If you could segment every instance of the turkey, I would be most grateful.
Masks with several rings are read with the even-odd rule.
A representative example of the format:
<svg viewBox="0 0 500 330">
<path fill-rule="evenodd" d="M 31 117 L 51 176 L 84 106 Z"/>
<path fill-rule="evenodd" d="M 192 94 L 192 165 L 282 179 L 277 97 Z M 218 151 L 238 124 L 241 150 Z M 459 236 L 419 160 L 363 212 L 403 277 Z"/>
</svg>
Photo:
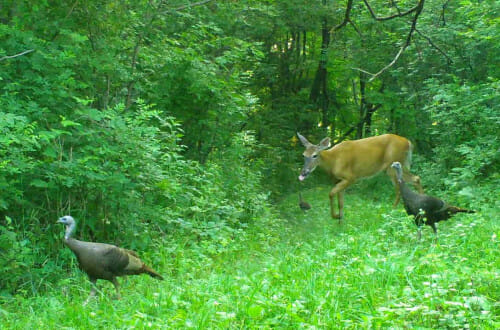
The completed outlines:
<svg viewBox="0 0 500 330">
<path fill-rule="evenodd" d="M 300 192 L 299 193 L 299 206 L 303 211 L 307 211 L 307 210 L 311 209 L 311 205 L 305 201 L 304 201 Z"/>
<path fill-rule="evenodd" d="M 390 166 L 396 170 L 397 181 L 399 185 L 404 204 L 404 207 L 408 215 L 413 215 L 415 219 L 415 223 L 418 228 L 418 239 L 421 239 L 421 226 L 425 224 L 432 227 L 433 231 L 437 236 L 437 229 L 435 223 L 448 219 L 455 214 L 460 212 L 467 213 L 475 213 L 475 211 L 465 209 L 450 205 L 438 198 L 417 193 L 409 189 L 402 178 L 402 167 L 399 162 L 395 162 Z"/>
<path fill-rule="evenodd" d="M 88 276 L 92 284 L 90 294 L 85 304 L 96 294 L 96 283 L 98 279 L 103 279 L 112 282 L 116 290 L 117 298 L 121 299 L 119 285 L 116 277 L 126 275 L 136 275 L 144 273 L 160 280 L 164 280 L 162 276 L 146 265 L 142 261 L 134 251 L 128 250 L 112 245 L 108 244 L 80 241 L 71 237 L 74 232 L 76 227 L 76 223 L 73 217 L 67 215 L 58 219 L 57 223 L 63 223 L 66 227 L 64 242 L 70 248 L 77 258 L 80 267 Z"/>
</svg>

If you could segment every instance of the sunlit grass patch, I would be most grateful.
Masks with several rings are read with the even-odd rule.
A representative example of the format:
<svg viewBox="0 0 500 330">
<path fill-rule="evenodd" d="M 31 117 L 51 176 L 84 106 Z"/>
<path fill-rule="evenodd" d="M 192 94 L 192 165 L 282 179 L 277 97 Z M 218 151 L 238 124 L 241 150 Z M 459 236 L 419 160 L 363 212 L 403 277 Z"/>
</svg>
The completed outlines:
<svg viewBox="0 0 500 330">
<path fill-rule="evenodd" d="M 54 294 L 29 298 L 12 298 L 0 306 L 3 328 L 30 328 L 34 326 L 50 328 L 222 328 L 468 328 L 494 329 L 499 327 L 500 273 L 498 246 L 499 227 L 495 209 L 485 207 L 478 214 L 457 216 L 440 224 L 437 242 L 430 228 L 425 229 L 421 241 L 417 240 L 415 223 L 401 208 L 392 209 L 393 193 L 390 185 L 382 186 L 377 193 L 366 193 L 362 185 L 346 193 L 346 218 L 340 222 L 330 218 L 327 186 L 302 191 L 305 198 L 313 207 L 305 213 L 299 208 L 297 195 L 291 195 L 278 206 L 280 219 L 263 219 L 248 228 L 242 240 L 223 253 L 211 254 L 198 247 L 186 247 L 185 243 L 172 242 L 153 256 L 163 264 L 164 282 L 159 282 L 147 277 L 131 277 L 122 281 L 122 300 L 114 300 L 112 285 L 103 282 L 100 297 L 83 307 L 90 285 L 84 274 L 76 270 L 70 272 L 67 279 L 54 285 Z"/>
</svg>

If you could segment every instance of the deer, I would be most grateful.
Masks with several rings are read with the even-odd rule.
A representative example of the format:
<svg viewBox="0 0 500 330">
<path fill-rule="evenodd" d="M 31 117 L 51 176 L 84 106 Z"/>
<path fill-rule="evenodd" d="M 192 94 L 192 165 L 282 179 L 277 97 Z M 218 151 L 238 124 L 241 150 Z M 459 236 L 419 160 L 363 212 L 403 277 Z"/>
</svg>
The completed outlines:
<svg viewBox="0 0 500 330">
<path fill-rule="evenodd" d="M 334 186 L 329 193 L 331 217 L 339 219 L 339 223 L 343 219 L 344 193 L 345 189 L 360 179 L 373 176 L 383 171 L 389 176 L 395 188 L 396 195 L 393 207 L 397 206 L 400 200 L 400 192 L 395 170 L 390 166 L 394 162 L 400 162 L 403 166 L 403 177 L 405 181 L 414 185 L 419 192 L 423 193 L 420 177 L 411 173 L 410 169 L 413 147 L 412 143 L 406 138 L 393 134 L 385 134 L 356 140 L 344 141 L 331 147 L 330 138 L 326 137 L 320 141 L 319 145 L 312 144 L 303 136 L 297 132 L 297 136 L 306 149 L 303 153 L 304 159 L 304 165 L 298 178 L 301 181 L 305 180 L 318 166 L 330 175 Z M 339 212 L 335 214 L 334 199 L 337 195 Z"/>
</svg>

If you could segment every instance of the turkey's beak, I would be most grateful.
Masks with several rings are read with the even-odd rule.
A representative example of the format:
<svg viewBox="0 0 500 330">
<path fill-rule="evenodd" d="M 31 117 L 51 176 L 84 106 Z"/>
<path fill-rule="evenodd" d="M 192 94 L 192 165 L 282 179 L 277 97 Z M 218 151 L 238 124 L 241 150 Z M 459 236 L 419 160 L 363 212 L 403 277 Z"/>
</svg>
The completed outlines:
<svg viewBox="0 0 500 330">
<path fill-rule="evenodd" d="M 64 223 L 64 222 L 63 218 L 59 218 L 56 223 Z"/>
</svg>

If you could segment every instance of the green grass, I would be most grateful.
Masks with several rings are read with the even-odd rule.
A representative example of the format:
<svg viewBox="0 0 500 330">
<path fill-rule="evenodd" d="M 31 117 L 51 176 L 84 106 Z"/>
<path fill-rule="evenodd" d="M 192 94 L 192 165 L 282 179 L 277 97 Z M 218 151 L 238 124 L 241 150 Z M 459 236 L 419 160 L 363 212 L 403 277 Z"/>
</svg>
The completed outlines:
<svg viewBox="0 0 500 330">
<path fill-rule="evenodd" d="M 262 219 L 248 228 L 248 234 L 236 242 L 231 250 L 214 256 L 204 255 L 202 249 L 186 249 L 175 243 L 166 243 L 163 273 L 167 280 L 160 282 L 146 276 L 121 279 L 123 300 L 113 300 L 114 290 L 110 283 L 100 281 L 103 291 L 99 298 L 83 307 L 90 285 L 82 273 L 74 269 L 67 280 L 54 284 L 52 292 L 30 298 L 14 297 L 0 305 L 0 327 L 16 329 L 51 328 L 77 329 L 88 328 L 296 328 L 419 328 L 423 329 L 452 328 L 494 329 L 500 326 L 500 286 L 498 205 L 486 207 L 471 215 L 460 215 L 438 225 L 439 238 L 436 244 L 431 228 L 425 228 L 421 242 L 416 241 L 416 228 L 411 218 L 407 217 L 401 207 L 392 210 L 393 194 L 386 185 L 367 195 L 363 186 L 350 190 L 346 196 L 346 217 L 341 224 L 329 217 L 327 186 L 303 191 L 304 198 L 313 206 L 306 214 L 298 208 L 296 194 L 280 202 L 278 219 Z"/>
</svg>

